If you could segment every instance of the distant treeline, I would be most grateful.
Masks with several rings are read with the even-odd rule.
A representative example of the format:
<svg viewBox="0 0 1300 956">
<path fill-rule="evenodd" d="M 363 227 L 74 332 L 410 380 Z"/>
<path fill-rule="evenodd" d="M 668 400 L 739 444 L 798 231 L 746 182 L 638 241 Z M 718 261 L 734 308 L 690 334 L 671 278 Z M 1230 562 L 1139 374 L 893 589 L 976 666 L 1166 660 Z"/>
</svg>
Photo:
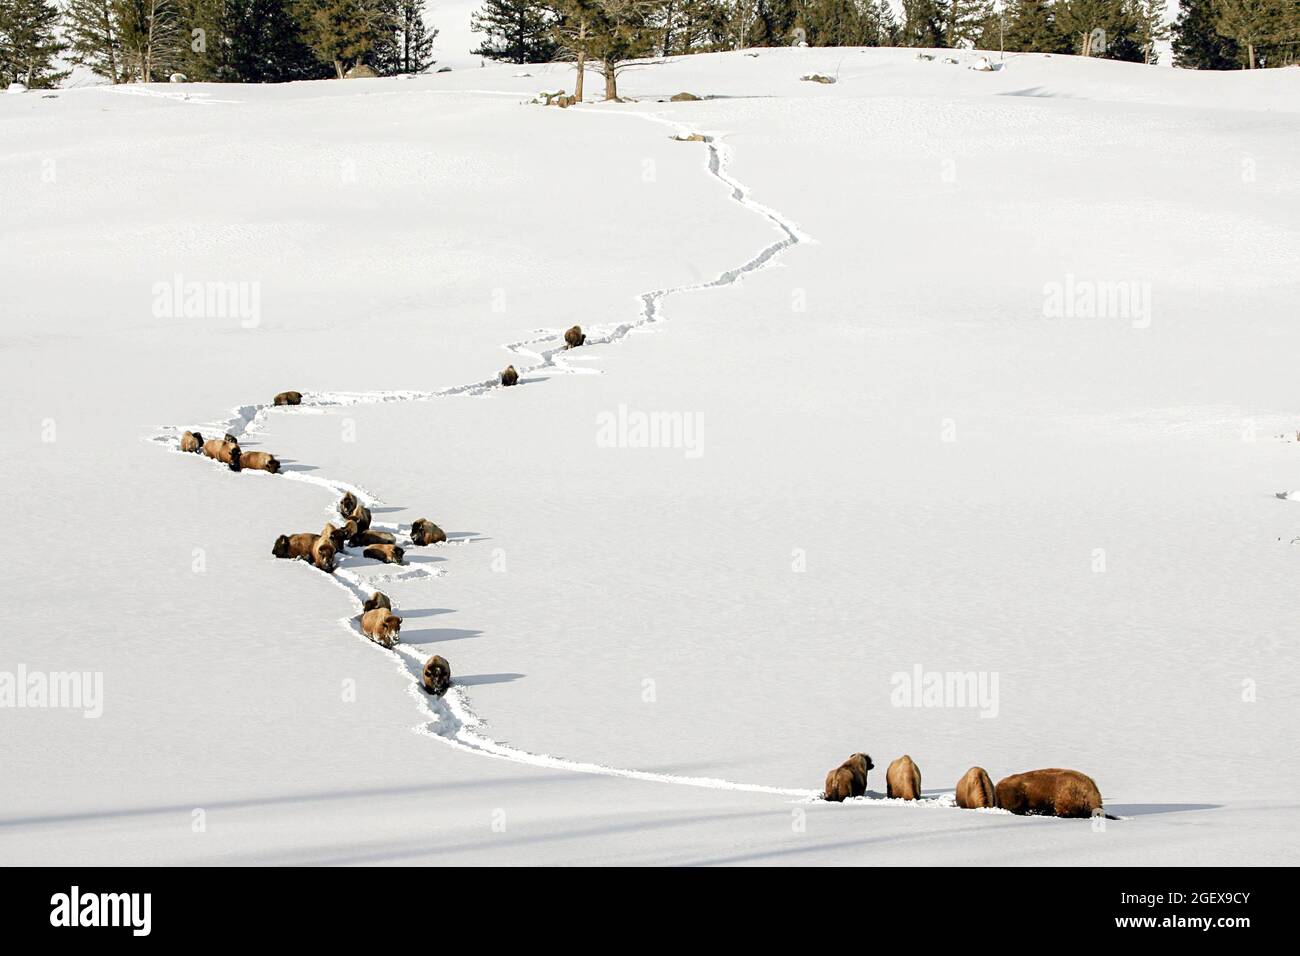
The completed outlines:
<svg viewBox="0 0 1300 956">
<path fill-rule="evenodd" d="M 192 81 L 268 82 L 340 76 L 361 64 L 381 75 L 421 72 L 432 64 L 431 47 L 437 31 L 424 24 L 422 0 L 61 0 L 0 0 L 0 86 L 17 80 L 32 88 L 55 86 L 68 75 L 59 63 L 82 65 L 113 83 L 165 81 L 175 72 Z"/>
<path fill-rule="evenodd" d="M 1014 52 L 1065 53 L 1155 63 L 1157 42 L 1171 38 L 1175 65 L 1201 70 L 1288 66 L 1300 59 L 1300 0 L 1183 0 L 1173 28 L 1166 25 L 1166 0 L 904 0 L 897 15 L 888 0 L 486 0 L 470 22 L 484 39 L 475 53 L 485 58 L 521 63 L 566 59 L 595 65 L 604 75 L 606 97 L 616 97 L 618 70 L 632 58 L 769 46 L 854 46 L 967 47 Z M 194 81 L 270 82 L 343 76 L 356 69 L 383 75 L 423 72 L 432 65 L 431 43 L 438 32 L 423 21 L 422 0 L 1 0 L 0 5 L 0 86 L 17 81 L 34 88 L 55 86 L 69 74 L 59 64 L 79 64 L 114 83 L 160 81 L 177 72 Z"/>
</svg>

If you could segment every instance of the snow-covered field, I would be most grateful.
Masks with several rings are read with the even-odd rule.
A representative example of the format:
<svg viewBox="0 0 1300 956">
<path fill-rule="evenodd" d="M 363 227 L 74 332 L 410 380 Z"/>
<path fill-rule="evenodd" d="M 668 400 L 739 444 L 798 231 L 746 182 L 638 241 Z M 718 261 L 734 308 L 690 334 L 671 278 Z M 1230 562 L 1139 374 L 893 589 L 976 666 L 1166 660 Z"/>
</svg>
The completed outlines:
<svg viewBox="0 0 1300 956">
<path fill-rule="evenodd" d="M 102 674 L 102 711 L 0 707 L 0 861 L 8 863 L 1294 863 L 1300 826 L 1293 752 L 1300 505 L 1275 494 L 1300 488 L 1295 356 L 1300 352 L 1300 69 L 1209 75 L 1066 57 L 1014 56 L 988 74 L 899 50 L 799 50 L 683 57 L 630 69 L 620 83 L 637 102 L 560 110 L 524 104 L 537 91 L 573 87 L 571 66 L 491 67 L 409 79 L 242 86 L 164 85 L 0 96 L 0 462 L 11 540 L 0 613 L 0 674 Z M 377 525 L 432 518 L 452 537 L 396 570 L 349 557 L 335 579 L 269 554 L 277 534 L 320 529 L 345 487 L 371 502 Z M 994 776 L 1058 765 L 1092 774 L 1118 820 L 1099 824 L 954 809 L 951 788 L 976 763 Z M 926 801 L 817 802 L 825 772 L 859 749 L 874 756 L 871 791 L 882 796 L 886 763 L 906 751 L 922 771 Z M 282 457 L 285 474 L 235 473 L 171 449 L 178 429 L 197 428 Z M 400 654 L 355 635 L 356 588 L 389 592 L 405 620 Z M 985 699 L 899 707 L 915 672 L 971 675 Z M 458 686 L 432 705 L 412 678 L 429 653 L 449 658 Z M 195 284 L 234 288 L 231 308 L 174 309 Z M 300 408 L 262 408 L 284 388 L 307 394 Z M 508 362 L 522 371 L 521 388 L 487 387 Z M 560 335 L 577 322 L 590 343 L 564 354 Z M 810 70 L 839 75 L 833 86 L 798 81 Z M 683 89 L 709 100 L 663 103 Z"/>
</svg>

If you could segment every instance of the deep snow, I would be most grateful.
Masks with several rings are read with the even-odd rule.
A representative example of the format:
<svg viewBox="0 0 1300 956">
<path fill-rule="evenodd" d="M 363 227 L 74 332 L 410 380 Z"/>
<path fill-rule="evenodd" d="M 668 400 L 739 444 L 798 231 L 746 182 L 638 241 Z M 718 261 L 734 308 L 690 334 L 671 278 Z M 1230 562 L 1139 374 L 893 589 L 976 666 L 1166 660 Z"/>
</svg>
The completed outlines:
<svg viewBox="0 0 1300 956">
<path fill-rule="evenodd" d="M 1289 764 L 1295 516 L 1296 414 L 1289 381 L 1297 268 L 1297 71 L 1211 76 L 1057 57 L 1014 56 L 992 75 L 888 50 L 767 50 L 669 60 L 628 71 L 623 86 L 642 103 L 560 110 L 521 105 L 536 90 L 570 85 L 569 67 L 493 68 L 421 78 L 266 87 L 164 86 L 0 98 L 0 191 L 6 247 L 0 347 L 7 419 L 1 464 L 22 551 L 7 580 L 0 668 L 103 671 L 104 715 L 6 709 L 3 852 L 13 862 L 1280 862 L 1294 859 L 1296 773 Z M 343 481 L 374 500 L 377 521 L 397 526 L 427 515 L 454 535 L 446 546 L 410 550 L 412 576 L 383 583 L 405 617 L 403 658 L 351 635 L 352 595 L 306 567 L 269 557 L 276 533 L 320 528 Z M 1119 822 L 1093 826 L 947 809 L 945 793 L 972 763 L 998 777 L 1037 766 L 1072 765 L 1095 776 Z M 175 426 L 222 430 L 231 412 L 298 387 L 316 404 L 257 416 L 245 444 L 282 455 L 287 476 L 237 475 L 158 446 Z M 808 803 L 827 770 L 859 748 L 875 756 L 874 791 L 894 755 L 911 753 L 934 800 L 925 805 Z M 997 676 L 996 717 L 969 707 L 895 707 L 893 676 L 917 668 Z M 258 316 L 159 316 L 155 285 L 181 281 L 248 283 Z M 1052 314 L 1053 295 L 1091 283 L 1132 283 L 1133 309 L 1121 315 Z M 460 689 L 431 711 L 404 666 L 437 651 L 451 660 Z M 688 430 L 674 448 L 638 448 L 626 424 L 644 412 L 674 415 Z M 557 336 L 577 321 L 595 344 L 556 356 Z M 480 389 L 508 361 L 525 371 L 522 388 Z M 683 89 L 717 97 L 701 103 L 652 102 Z M 839 74 L 829 88 L 797 81 L 812 70 Z M 672 142 L 677 129 L 713 135 L 707 144 Z M 392 575 L 350 560 L 345 575 Z"/>
</svg>

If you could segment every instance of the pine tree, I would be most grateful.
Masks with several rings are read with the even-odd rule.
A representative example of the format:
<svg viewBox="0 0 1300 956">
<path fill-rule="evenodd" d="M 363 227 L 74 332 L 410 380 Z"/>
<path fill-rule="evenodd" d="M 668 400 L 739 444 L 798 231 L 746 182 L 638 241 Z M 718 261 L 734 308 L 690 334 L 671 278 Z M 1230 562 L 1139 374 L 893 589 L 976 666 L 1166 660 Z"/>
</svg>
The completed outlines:
<svg viewBox="0 0 1300 956">
<path fill-rule="evenodd" d="M 334 74 L 333 64 L 319 58 L 309 44 L 300 18 L 302 13 L 301 0 L 215 0 L 229 10 L 227 31 L 223 39 L 208 38 L 208 54 L 217 53 L 223 70 L 234 74 L 221 79 L 237 79 L 244 82 L 282 82 L 294 80 L 323 78 Z M 214 44 L 227 46 L 224 50 L 215 49 Z"/>
<path fill-rule="evenodd" d="M 864 18 L 866 23 L 866 37 L 864 42 L 869 46 L 896 46 L 900 44 L 901 28 L 895 16 L 890 0 L 865 0 Z"/>
<path fill-rule="evenodd" d="M 591 55 L 601 63 L 601 71 L 605 80 L 605 100 L 618 100 L 617 76 L 629 61 L 648 55 L 653 51 L 658 36 L 653 24 L 653 14 L 658 0 L 596 0 Z"/>
<path fill-rule="evenodd" d="M 1054 5 L 1047 0 L 1013 0 L 1008 10 L 1004 38 L 1004 50 L 1018 52 L 1067 53 L 1072 49 L 1071 41 L 1057 22 Z"/>
<path fill-rule="evenodd" d="M 1170 32 L 1167 22 L 1167 10 L 1165 0 L 1129 0 L 1129 14 L 1133 24 L 1135 39 L 1143 54 L 1143 62 L 1154 65 L 1159 58 L 1154 44 L 1169 38 Z"/>
<path fill-rule="evenodd" d="M 551 61 L 556 51 L 553 35 L 555 25 L 554 18 L 546 6 L 536 0 L 485 0 L 484 7 L 471 15 L 471 29 L 487 37 L 473 53 L 487 58 L 522 64 Z"/>
<path fill-rule="evenodd" d="M 179 19 L 175 0 L 115 0 L 123 69 L 127 79 L 148 83 L 165 77 L 176 66 L 179 46 Z"/>
<path fill-rule="evenodd" d="M 1281 40 L 1286 32 L 1286 20 L 1295 13 L 1285 7 L 1285 0 L 1212 0 L 1216 29 L 1223 35 L 1232 39 L 1245 51 L 1245 65 L 1250 69 L 1255 69 L 1259 64 L 1258 55 L 1267 44 Z"/>
<path fill-rule="evenodd" d="M 575 61 L 575 76 L 574 97 L 579 102 L 583 100 L 585 91 L 585 75 L 595 42 L 596 24 L 599 13 L 598 0 L 553 0 L 552 12 L 553 16 L 552 39 L 556 46 L 556 57 Z"/>
<path fill-rule="evenodd" d="M 945 19 L 944 8 L 948 0 L 903 0 L 903 22 L 901 30 L 900 42 L 902 46 L 928 48 L 943 47 L 945 43 Z"/>
<path fill-rule="evenodd" d="M 867 23 L 856 0 L 809 0 L 799 16 L 805 30 L 806 42 L 811 46 L 857 46 L 866 45 Z"/>
<path fill-rule="evenodd" d="M 1132 37 L 1134 25 L 1125 6 L 1125 0 L 1059 0 L 1054 6 L 1058 24 L 1070 38 L 1073 50 L 1081 55 L 1117 59 L 1141 59 L 1140 51 Z"/>
<path fill-rule="evenodd" d="M 393 35 L 394 27 L 391 6 L 383 0 L 301 0 L 298 15 L 305 40 L 320 60 L 332 65 L 337 77 L 342 79 L 351 67 L 374 60 L 380 47 Z"/>
<path fill-rule="evenodd" d="M 789 46 L 793 41 L 799 10 L 795 0 L 756 0 L 753 7 L 753 13 L 750 23 L 746 26 L 744 46 Z"/>
<path fill-rule="evenodd" d="M 69 45 L 69 59 L 72 63 L 84 66 L 115 84 L 126 82 L 129 78 L 123 69 L 121 40 L 119 36 L 120 20 L 115 0 L 69 0 L 65 12 L 65 30 Z"/>
<path fill-rule="evenodd" d="M 985 23 L 991 18 L 993 12 L 991 0 L 943 0 L 944 32 L 944 45 L 951 48 L 972 44 L 982 31 Z"/>
<path fill-rule="evenodd" d="M 6 0 L 0 7 L 0 87 L 16 81 L 32 89 L 55 87 L 69 72 L 56 70 L 55 61 L 67 47 L 60 37 L 57 28 L 60 12 L 51 0 Z"/>
<path fill-rule="evenodd" d="M 1216 27 L 1216 19 L 1211 0 L 1180 0 L 1178 16 L 1173 27 L 1172 46 L 1175 66 L 1184 68 L 1214 70 L 1236 69 L 1239 65 L 1239 48 L 1234 40 L 1219 33 Z"/>
<path fill-rule="evenodd" d="M 425 27 L 421 0 L 384 0 L 393 27 L 392 32 L 380 38 L 375 48 L 373 66 L 383 75 L 419 74 L 433 64 L 432 44 L 439 31 Z"/>
</svg>

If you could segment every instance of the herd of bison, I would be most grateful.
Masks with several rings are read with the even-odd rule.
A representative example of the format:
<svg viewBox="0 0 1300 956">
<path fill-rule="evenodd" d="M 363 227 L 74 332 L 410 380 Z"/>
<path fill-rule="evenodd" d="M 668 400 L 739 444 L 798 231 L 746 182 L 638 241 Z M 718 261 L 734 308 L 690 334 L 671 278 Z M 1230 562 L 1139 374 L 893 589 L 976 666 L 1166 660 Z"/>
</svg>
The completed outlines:
<svg viewBox="0 0 1300 956">
<path fill-rule="evenodd" d="M 971 767 L 958 782 L 955 792 L 957 806 L 968 809 L 999 808 L 1015 814 L 1066 817 L 1091 817 L 1103 814 L 1102 800 L 1098 787 L 1090 777 L 1078 771 L 1057 768 L 1036 770 L 1005 777 L 995 785 L 983 767 Z M 835 802 L 866 795 L 867 774 L 875 765 L 866 753 L 856 753 L 827 774 L 823 798 Z M 921 798 L 921 773 L 909 754 L 892 761 L 886 772 L 886 796 L 893 799 L 916 800 Z"/>
<path fill-rule="evenodd" d="M 995 785 L 983 767 L 971 767 L 958 782 L 955 793 L 957 806 L 968 809 L 999 808 L 1013 813 L 1065 817 L 1090 817 L 1103 814 L 1101 795 L 1094 780 L 1079 771 L 1061 769 L 1042 769 L 1005 777 Z M 371 512 L 349 491 L 337 504 L 341 525 L 327 522 L 320 534 L 309 532 L 279 535 L 272 548 L 273 557 L 305 561 L 327 574 L 335 571 L 335 557 L 347 547 L 362 548 L 363 558 L 402 565 L 405 553 L 393 533 L 371 529 Z M 281 464 L 271 453 L 242 451 L 235 436 L 228 433 L 221 439 L 204 440 L 200 433 L 185 431 L 180 440 L 180 451 L 199 453 L 227 465 L 233 471 L 249 469 L 278 473 Z M 388 595 L 376 591 L 364 603 L 357 621 L 364 636 L 389 650 L 400 641 L 401 618 L 395 615 Z M 836 802 L 867 795 L 867 773 L 875 767 L 869 755 L 857 752 L 826 775 L 824 800 Z M 921 774 L 912 757 L 905 755 L 891 762 L 886 772 L 886 797 L 906 800 L 921 799 Z M 422 687 L 433 696 L 443 697 L 451 683 L 451 667 L 443 657 L 434 654 L 423 666 Z M 427 546 L 447 541 L 444 531 L 431 521 L 421 518 L 412 523 L 409 536 L 412 546 Z M 288 390 L 274 396 L 274 406 L 301 405 L 302 393 Z M 581 346 L 587 340 L 579 325 L 565 332 L 566 349 Z M 519 373 L 510 365 L 498 375 L 501 386 L 517 385 Z"/>
<path fill-rule="evenodd" d="M 340 526 L 328 521 L 319 534 L 310 532 L 279 535 L 273 544 L 272 553 L 276 558 L 303 560 L 329 575 L 335 571 L 335 559 L 346 547 L 361 548 L 363 557 L 391 564 L 403 564 L 405 553 L 393 533 L 371 529 L 371 512 L 349 491 L 339 502 Z M 204 440 L 200 433 L 185 431 L 180 438 L 180 451 L 199 453 L 227 465 L 233 471 L 252 469 L 278 473 L 281 465 L 274 456 L 265 452 L 246 452 L 241 449 L 235 436 L 227 433 L 223 438 Z M 394 614 L 390 597 L 376 590 L 364 603 L 358 623 L 363 634 L 384 648 L 392 648 L 400 639 L 401 618 Z M 421 684 L 428 693 L 441 697 L 451 684 L 450 664 L 440 655 L 432 655 L 424 665 Z M 430 520 L 421 518 L 412 523 L 409 534 L 412 546 L 426 546 L 447 541 L 444 531 Z M 302 394 L 296 391 L 287 391 L 275 395 L 274 406 L 294 406 L 302 404 Z"/>
</svg>

